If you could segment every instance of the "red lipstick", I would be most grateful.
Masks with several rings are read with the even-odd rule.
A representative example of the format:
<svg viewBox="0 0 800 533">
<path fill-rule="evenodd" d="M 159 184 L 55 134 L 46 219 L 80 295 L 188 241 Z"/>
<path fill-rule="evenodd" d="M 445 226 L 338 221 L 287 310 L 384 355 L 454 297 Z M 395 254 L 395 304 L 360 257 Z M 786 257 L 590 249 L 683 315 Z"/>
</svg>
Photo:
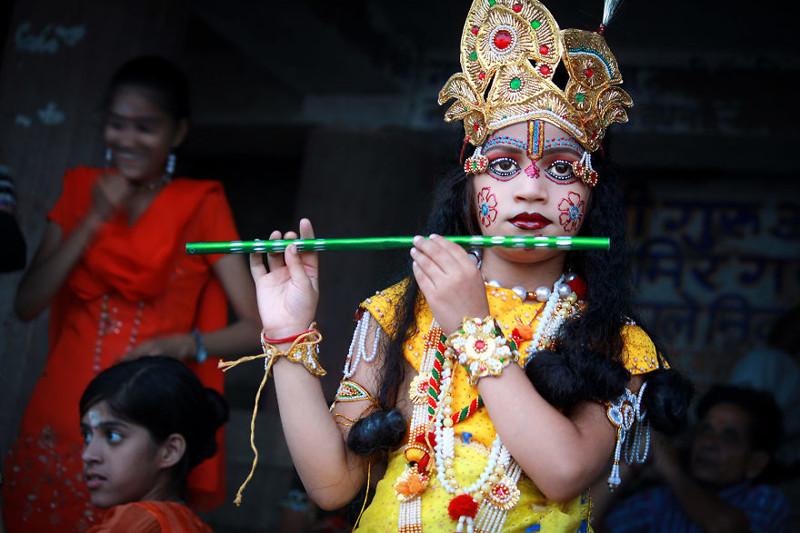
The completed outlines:
<svg viewBox="0 0 800 533">
<path fill-rule="evenodd" d="M 551 224 L 551 221 L 545 217 L 537 213 L 521 213 L 509 220 L 514 225 L 524 230 L 539 230 Z"/>
</svg>

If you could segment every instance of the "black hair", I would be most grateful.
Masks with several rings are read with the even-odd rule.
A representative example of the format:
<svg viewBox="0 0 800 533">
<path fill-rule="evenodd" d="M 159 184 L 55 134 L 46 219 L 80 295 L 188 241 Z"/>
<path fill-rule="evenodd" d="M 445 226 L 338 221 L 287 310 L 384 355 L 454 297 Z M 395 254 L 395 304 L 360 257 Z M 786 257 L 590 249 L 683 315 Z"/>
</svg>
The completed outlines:
<svg viewBox="0 0 800 533">
<path fill-rule="evenodd" d="M 781 409 L 770 392 L 742 386 L 717 384 L 711 386 L 708 390 L 700 399 L 696 407 L 696 413 L 698 420 L 702 420 L 711 408 L 719 404 L 728 404 L 736 406 L 746 412 L 750 419 L 748 424 L 751 447 L 755 450 L 765 451 L 771 455 L 775 452 L 779 445 L 783 435 L 783 418 Z"/>
<path fill-rule="evenodd" d="M 216 390 L 204 387 L 195 374 L 177 359 L 161 356 L 151 356 L 116 364 L 99 373 L 86 387 L 79 404 L 81 418 L 94 405 L 104 400 L 110 411 L 116 416 L 146 428 L 155 443 L 163 443 L 171 434 L 180 433 L 186 441 L 186 452 L 174 470 L 173 482 L 181 492 L 185 491 L 186 477 L 190 470 L 206 459 L 212 457 L 217 452 L 216 431 L 228 420 L 229 410 L 226 401 Z"/>
<path fill-rule="evenodd" d="M 600 177 L 592 191 L 591 202 L 580 231 L 582 236 L 608 236 L 611 241 L 611 251 L 569 251 L 564 265 L 587 282 L 587 307 L 580 315 L 565 322 L 560 329 L 554 350 L 539 352 L 527 366 L 526 373 L 538 392 L 552 405 L 566 410 L 585 400 L 607 402 L 622 395 L 631 377 L 620 358 L 623 346 L 622 329 L 628 320 L 642 325 L 634 310 L 629 256 L 625 235 L 625 208 L 617 188 L 618 169 L 597 152 L 592 159 Z M 480 233 L 476 208 L 472 199 L 472 180 L 459 168 L 440 183 L 434 194 L 434 204 L 425 232 L 449 235 L 467 235 Z M 648 374 L 644 400 L 652 426 L 665 434 L 675 434 L 685 426 L 693 388 L 690 382 L 676 370 L 663 368 Z M 377 400 L 381 409 L 388 410 L 394 405 L 405 374 L 403 344 L 416 330 L 414 310 L 420 294 L 409 265 L 403 276 L 409 281 L 399 303 L 397 334 L 386 342 L 381 385 Z M 358 443 L 358 448 L 369 450 L 393 448 L 400 444 L 402 437 L 377 443 L 377 431 L 364 431 L 359 425 L 372 426 L 363 418 L 350 429 L 367 442 Z M 348 442 L 354 450 L 355 439 L 351 437 Z M 382 416 L 379 411 L 369 416 Z"/>
<path fill-rule="evenodd" d="M 113 76 L 107 89 L 104 101 L 105 108 L 109 107 L 114 96 L 119 88 L 125 86 L 141 87 L 152 92 L 158 106 L 172 116 L 174 120 L 189 119 L 191 111 L 188 80 L 184 72 L 174 63 L 162 57 L 154 56 L 141 56 L 130 60 L 121 66 Z"/>
</svg>

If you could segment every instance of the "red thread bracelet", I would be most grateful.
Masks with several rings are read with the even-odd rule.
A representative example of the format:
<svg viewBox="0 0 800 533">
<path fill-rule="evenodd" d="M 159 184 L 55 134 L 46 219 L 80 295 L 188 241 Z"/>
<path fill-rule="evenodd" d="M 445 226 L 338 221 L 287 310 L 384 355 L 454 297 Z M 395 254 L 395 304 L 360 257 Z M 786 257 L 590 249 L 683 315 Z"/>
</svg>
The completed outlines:
<svg viewBox="0 0 800 533">
<path fill-rule="evenodd" d="M 278 339 L 274 339 L 268 338 L 262 329 L 261 338 L 262 344 L 264 343 L 274 345 L 292 343 L 300 337 L 304 335 L 318 330 L 313 327 L 305 331 L 295 335 L 283 338 Z"/>
</svg>

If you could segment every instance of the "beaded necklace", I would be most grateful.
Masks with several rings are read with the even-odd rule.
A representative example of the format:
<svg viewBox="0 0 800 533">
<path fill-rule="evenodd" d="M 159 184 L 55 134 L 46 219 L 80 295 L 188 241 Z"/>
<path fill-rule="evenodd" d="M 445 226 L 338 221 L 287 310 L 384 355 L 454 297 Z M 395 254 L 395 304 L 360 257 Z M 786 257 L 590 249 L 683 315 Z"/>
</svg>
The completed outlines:
<svg viewBox="0 0 800 533">
<path fill-rule="evenodd" d="M 408 441 L 404 451 L 407 465 L 394 486 L 400 505 L 397 528 L 403 533 L 422 533 L 421 495 L 431 484 L 431 454 L 434 459 L 436 479 L 445 491 L 455 496 L 447 508 L 452 519 L 459 521 L 455 531 L 479 531 L 489 533 L 502 531 L 508 512 L 516 506 L 520 496 L 517 486 L 522 471 L 497 435 L 490 449 L 485 468 L 470 485 L 462 487 L 455 478 L 454 467 L 456 434 L 453 426 L 471 416 L 484 405 L 480 395 L 462 410 L 453 411 L 452 384 L 454 361 L 444 356 L 446 337 L 434 319 L 428 333 L 418 376 L 412 381 L 409 394 L 413 406 Z M 546 289 L 545 305 L 537 312 L 538 322 L 527 351 L 526 365 L 536 351 L 549 347 L 562 322 L 579 311 L 585 285 L 578 277 L 570 276 L 565 283 L 563 275 L 554 285 L 552 291 L 541 287 L 530 294 L 522 288 L 514 288 L 514 293 L 523 301 L 534 296 L 541 301 Z M 499 283 L 490 281 L 487 285 L 498 287 Z"/>
</svg>

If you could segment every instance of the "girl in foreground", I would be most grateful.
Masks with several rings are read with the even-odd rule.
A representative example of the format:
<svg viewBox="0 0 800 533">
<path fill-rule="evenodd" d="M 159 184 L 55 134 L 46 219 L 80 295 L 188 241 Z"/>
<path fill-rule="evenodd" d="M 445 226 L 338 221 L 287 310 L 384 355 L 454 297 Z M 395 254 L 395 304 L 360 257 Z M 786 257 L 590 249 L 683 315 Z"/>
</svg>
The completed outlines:
<svg viewBox="0 0 800 533">
<path fill-rule="evenodd" d="M 467 139 L 476 148 L 463 167 L 440 189 L 430 221 L 430 237 L 415 237 L 409 277 L 363 302 L 341 384 L 330 413 L 320 386 L 314 351 L 320 339 L 313 329 L 319 291 L 316 255 L 289 247 L 285 253 L 251 259 L 263 327 L 262 344 L 273 366 L 282 423 L 294 463 L 310 497 L 323 508 L 339 508 L 356 496 L 365 484 L 378 479 L 373 500 L 361 517 L 358 531 L 590 531 L 590 485 L 610 470 L 609 485 L 617 484 L 619 459 L 642 460 L 648 451 L 650 427 L 673 432 L 685 416 L 689 387 L 667 363 L 635 319 L 624 247 L 624 211 L 612 185 L 613 174 L 596 152 L 608 123 L 625 121 L 630 98 L 618 85 L 623 81 L 600 33 L 559 29 L 546 7 L 533 0 L 474 0 L 461 42 L 463 72 L 452 76 L 440 93 L 440 103 L 456 99 L 445 119 L 464 121 Z M 479 259 L 439 235 L 610 236 L 611 252 L 486 248 Z M 550 79 L 561 62 L 571 77 L 564 89 Z M 311 222 L 302 220 L 299 238 L 313 238 Z M 269 238 L 297 239 L 298 234 L 275 232 Z"/>
<path fill-rule="evenodd" d="M 228 418 L 228 406 L 218 391 L 203 387 L 199 380 L 186 366 L 172 358 L 155 356 L 117 364 L 100 373 L 87 387 L 80 400 L 81 428 L 84 438 L 82 457 L 85 480 L 93 506 L 108 510 L 102 523 L 91 528 L 89 533 L 118 532 L 142 533 L 146 532 L 207 533 L 211 531 L 185 504 L 187 475 L 199 463 L 215 454 L 217 448 L 215 438 L 216 431 Z"/>
</svg>

